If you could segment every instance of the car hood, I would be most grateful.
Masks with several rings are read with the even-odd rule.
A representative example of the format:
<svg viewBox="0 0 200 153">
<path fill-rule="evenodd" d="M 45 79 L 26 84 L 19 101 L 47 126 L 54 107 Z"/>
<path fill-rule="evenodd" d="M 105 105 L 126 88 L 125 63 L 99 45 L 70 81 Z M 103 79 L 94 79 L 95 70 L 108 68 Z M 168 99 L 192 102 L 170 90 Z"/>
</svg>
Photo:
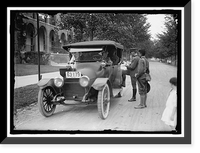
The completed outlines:
<svg viewBox="0 0 200 153">
<path fill-rule="evenodd" d="M 68 71 L 77 71 L 81 72 L 82 75 L 86 75 L 87 76 L 91 79 L 95 79 L 99 76 L 100 66 L 101 68 L 100 63 L 101 62 L 91 62 L 87 63 L 76 63 L 75 69 L 74 69 L 70 66 L 69 66 L 65 68 L 61 68 L 60 71 L 60 75 L 64 77 L 65 77 L 65 72 Z"/>
<path fill-rule="evenodd" d="M 87 76 L 91 79 L 93 79 L 97 77 L 97 76 L 93 69 L 89 68 L 83 68 L 81 69 L 77 69 L 77 71 L 81 72 L 82 75 L 86 75 Z"/>
<path fill-rule="evenodd" d="M 81 73 L 82 75 L 86 75 L 87 76 L 91 79 L 93 79 L 97 77 L 97 72 L 99 71 L 100 67 L 100 63 L 96 62 L 92 63 L 81 63 L 76 65 L 76 71 L 82 72 Z"/>
</svg>

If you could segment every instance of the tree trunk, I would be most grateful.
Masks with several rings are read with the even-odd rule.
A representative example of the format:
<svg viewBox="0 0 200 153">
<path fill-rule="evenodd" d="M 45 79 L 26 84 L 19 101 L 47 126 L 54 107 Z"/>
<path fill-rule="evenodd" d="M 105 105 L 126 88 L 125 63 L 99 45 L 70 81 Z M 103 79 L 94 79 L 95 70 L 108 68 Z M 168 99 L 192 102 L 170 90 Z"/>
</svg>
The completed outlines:
<svg viewBox="0 0 200 153">
<path fill-rule="evenodd" d="M 91 29 L 90 34 L 89 40 L 92 41 L 93 41 L 93 29 L 92 31 Z"/>
</svg>

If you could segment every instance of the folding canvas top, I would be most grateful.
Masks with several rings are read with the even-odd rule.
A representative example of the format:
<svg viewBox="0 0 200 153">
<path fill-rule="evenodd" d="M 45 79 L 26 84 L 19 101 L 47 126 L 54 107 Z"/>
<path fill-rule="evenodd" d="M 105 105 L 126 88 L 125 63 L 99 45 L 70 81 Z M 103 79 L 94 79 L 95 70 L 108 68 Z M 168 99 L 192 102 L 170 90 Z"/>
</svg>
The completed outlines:
<svg viewBox="0 0 200 153">
<path fill-rule="evenodd" d="M 71 48 L 84 48 L 82 49 L 91 48 L 97 48 L 99 49 L 104 47 L 105 46 L 116 46 L 114 47 L 119 48 L 123 50 L 123 45 L 120 44 L 114 41 L 106 40 L 100 40 L 96 41 L 89 41 L 79 42 L 71 44 L 70 44 L 63 46 L 63 49 L 67 50 Z M 94 51 L 96 50 L 94 49 L 93 49 Z"/>
</svg>

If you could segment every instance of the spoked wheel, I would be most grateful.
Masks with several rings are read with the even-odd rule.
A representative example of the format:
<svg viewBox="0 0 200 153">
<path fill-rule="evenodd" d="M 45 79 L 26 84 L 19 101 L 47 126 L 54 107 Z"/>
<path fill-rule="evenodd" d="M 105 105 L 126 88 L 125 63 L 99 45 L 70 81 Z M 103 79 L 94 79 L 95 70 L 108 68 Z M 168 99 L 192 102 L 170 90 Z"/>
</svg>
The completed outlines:
<svg viewBox="0 0 200 153">
<path fill-rule="evenodd" d="M 41 89 L 39 90 L 38 99 L 38 106 L 40 111 L 43 116 L 47 117 L 51 116 L 54 112 L 56 107 L 56 105 L 54 105 L 52 101 L 54 96 L 55 96 L 55 94 L 54 90 L 50 87 L 45 87 L 47 88 Z"/>
<path fill-rule="evenodd" d="M 108 116 L 110 108 L 110 92 L 108 84 L 106 84 L 102 90 L 98 92 L 98 97 L 97 104 L 99 115 L 101 119 L 106 119 Z"/>
</svg>

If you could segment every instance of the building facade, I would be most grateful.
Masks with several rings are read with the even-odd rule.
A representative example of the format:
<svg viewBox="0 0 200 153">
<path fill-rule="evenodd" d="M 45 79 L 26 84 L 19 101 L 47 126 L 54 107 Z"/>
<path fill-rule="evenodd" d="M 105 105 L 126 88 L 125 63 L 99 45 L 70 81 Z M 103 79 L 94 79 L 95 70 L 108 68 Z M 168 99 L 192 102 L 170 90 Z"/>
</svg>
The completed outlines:
<svg viewBox="0 0 200 153">
<path fill-rule="evenodd" d="M 26 37 L 24 47 L 20 50 L 25 52 L 30 51 L 37 51 L 38 49 L 38 38 L 39 36 L 40 51 L 46 52 L 49 53 L 54 52 L 58 52 L 62 51 L 62 45 L 64 45 L 70 42 L 73 36 L 72 31 L 66 30 L 59 30 L 58 26 L 56 25 L 56 21 L 59 20 L 59 14 L 54 16 L 54 17 L 44 14 L 39 14 L 39 34 L 37 34 L 37 18 L 36 13 L 24 13 L 25 18 L 22 20 L 25 22 L 26 26 L 26 28 L 23 34 L 23 36 L 25 36 Z M 15 44 L 17 46 L 16 44 L 19 44 L 19 40 L 15 39 Z"/>
</svg>

